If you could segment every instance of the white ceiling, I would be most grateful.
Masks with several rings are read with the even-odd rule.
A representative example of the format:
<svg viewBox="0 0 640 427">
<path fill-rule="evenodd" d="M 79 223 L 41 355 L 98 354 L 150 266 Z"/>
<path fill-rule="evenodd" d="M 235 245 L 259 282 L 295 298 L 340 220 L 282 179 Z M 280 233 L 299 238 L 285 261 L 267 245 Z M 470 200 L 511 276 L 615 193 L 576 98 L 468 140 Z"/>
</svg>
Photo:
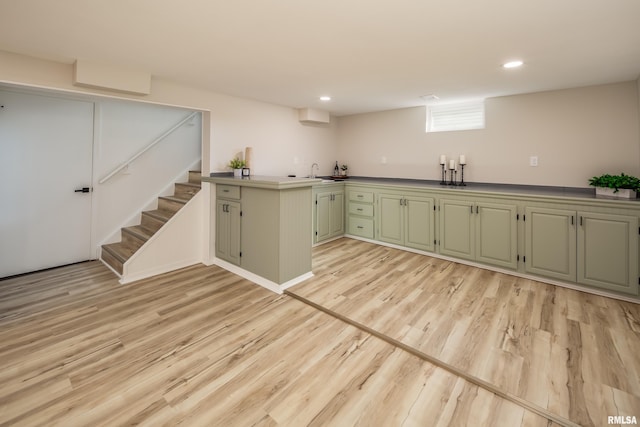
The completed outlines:
<svg viewBox="0 0 640 427">
<path fill-rule="evenodd" d="M 218 92 L 293 107 L 323 108 L 339 115 L 423 105 L 422 95 L 436 94 L 443 102 L 634 80 L 640 75 L 640 0 L 361 0 L 102 0 L 0 0 L 0 49 L 71 64 L 77 58 L 147 71 L 155 76 Z M 500 64 L 517 57 L 526 63 L 518 70 L 503 70 Z M 334 100 L 323 104 L 317 97 L 328 93 Z"/>
</svg>

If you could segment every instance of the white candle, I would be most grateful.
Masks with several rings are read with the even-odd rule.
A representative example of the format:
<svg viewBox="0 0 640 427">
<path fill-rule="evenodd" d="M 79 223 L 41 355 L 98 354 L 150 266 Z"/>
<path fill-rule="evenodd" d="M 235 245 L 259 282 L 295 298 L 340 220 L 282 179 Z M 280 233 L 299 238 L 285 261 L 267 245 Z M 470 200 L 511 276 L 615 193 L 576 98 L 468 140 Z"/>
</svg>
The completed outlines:
<svg viewBox="0 0 640 427">
<path fill-rule="evenodd" d="M 441 155 L 440 158 L 440 163 L 441 165 L 445 165 L 446 163 L 446 157 L 445 155 Z"/>
<path fill-rule="evenodd" d="M 453 159 L 451 159 L 449 163 L 449 168 L 450 170 L 454 170 L 456 166 L 455 164 L 455 160 Z"/>
<path fill-rule="evenodd" d="M 465 155 L 460 155 L 459 158 L 459 164 L 462 165 L 466 165 L 466 160 Z"/>
</svg>

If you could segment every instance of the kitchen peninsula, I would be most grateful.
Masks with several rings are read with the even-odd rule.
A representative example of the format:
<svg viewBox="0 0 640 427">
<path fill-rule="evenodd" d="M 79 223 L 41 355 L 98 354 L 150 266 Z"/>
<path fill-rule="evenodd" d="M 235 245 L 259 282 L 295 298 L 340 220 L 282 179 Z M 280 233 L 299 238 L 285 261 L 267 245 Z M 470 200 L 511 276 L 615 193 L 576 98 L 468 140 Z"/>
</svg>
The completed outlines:
<svg viewBox="0 0 640 427">
<path fill-rule="evenodd" d="M 216 264 L 275 292 L 281 293 L 287 288 L 312 276 L 310 232 L 312 228 L 312 186 L 321 182 L 320 179 L 262 176 L 238 177 L 215 175 L 211 177 L 204 177 L 203 181 L 215 184 L 211 190 L 211 213 L 215 212 L 215 227 L 210 228 L 216 233 L 210 240 L 213 246 L 215 243 Z"/>
</svg>

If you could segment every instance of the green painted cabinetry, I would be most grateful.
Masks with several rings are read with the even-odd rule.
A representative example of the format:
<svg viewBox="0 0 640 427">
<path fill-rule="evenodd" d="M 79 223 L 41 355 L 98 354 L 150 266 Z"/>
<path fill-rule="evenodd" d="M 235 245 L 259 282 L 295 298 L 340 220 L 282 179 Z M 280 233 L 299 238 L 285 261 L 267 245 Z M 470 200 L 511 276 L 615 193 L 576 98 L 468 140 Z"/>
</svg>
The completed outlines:
<svg viewBox="0 0 640 427">
<path fill-rule="evenodd" d="M 638 217 L 578 211 L 577 216 L 578 220 L 577 245 L 577 282 L 627 293 L 637 294 L 638 286 Z"/>
<path fill-rule="evenodd" d="M 517 205 L 477 201 L 473 197 L 466 200 L 440 199 L 440 253 L 446 255 L 480 262 L 513 269 L 517 269 Z"/>
<path fill-rule="evenodd" d="M 476 202 L 475 208 L 476 216 L 475 233 L 476 261 L 512 269 L 516 269 L 518 265 L 518 232 L 517 228 L 518 208 L 516 204 L 508 204 L 485 202 Z"/>
<path fill-rule="evenodd" d="M 349 186 L 347 189 L 347 233 L 351 235 L 369 239 L 373 239 L 375 234 L 374 232 L 375 224 L 374 199 L 374 194 L 372 190 L 358 187 L 353 187 Z"/>
<path fill-rule="evenodd" d="M 427 251 L 435 251 L 435 236 L 434 232 L 435 222 L 434 207 L 436 201 L 432 198 L 409 194 L 385 193 L 378 194 L 379 222 L 377 240 Z"/>
<path fill-rule="evenodd" d="M 458 200 L 440 199 L 440 246 L 439 250 L 441 254 L 471 260 L 475 260 L 475 246 L 474 242 L 475 230 L 475 217 L 473 212 L 474 202 L 466 200 Z"/>
<path fill-rule="evenodd" d="M 338 189 L 334 189 L 330 191 L 318 190 L 314 190 L 315 207 L 314 224 L 314 243 L 318 243 L 344 234 L 345 229 L 344 222 L 345 212 L 344 193 L 343 186 Z"/>
<path fill-rule="evenodd" d="M 576 282 L 576 212 L 571 210 L 553 209 L 542 207 L 526 207 L 524 219 L 525 223 L 525 272 L 573 282 Z"/>
<path fill-rule="evenodd" d="M 215 252 L 217 257 L 236 265 L 240 265 L 241 220 L 240 188 L 231 186 L 220 186 L 217 190 L 218 196 L 216 200 L 216 233 Z"/>
<path fill-rule="evenodd" d="M 530 273 L 615 291 L 638 295 L 638 246 L 639 242 L 638 217 L 598 212 L 568 210 L 540 207 L 527 207 L 525 221 L 525 271 Z"/>
</svg>

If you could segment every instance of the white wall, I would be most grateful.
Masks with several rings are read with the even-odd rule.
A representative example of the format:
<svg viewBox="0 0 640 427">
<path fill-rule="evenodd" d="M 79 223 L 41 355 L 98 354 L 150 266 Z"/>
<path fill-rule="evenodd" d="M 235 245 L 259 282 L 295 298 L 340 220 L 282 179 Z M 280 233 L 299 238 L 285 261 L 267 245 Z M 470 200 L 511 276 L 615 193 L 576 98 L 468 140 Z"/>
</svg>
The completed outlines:
<svg viewBox="0 0 640 427">
<path fill-rule="evenodd" d="M 350 174 L 359 175 L 440 180 L 439 155 L 444 153 L 449 157 L 465 154 L 469 163 L 465 170 L 465 181 L 587 187 L 588 178 L 606 172 L 640 175 L 639 95 L 636 81 L 614 84 L 486 99 L 486 128 L 482 130 L 433 133 L 425 133 L 425 107 L 419 107 L 343 117 L 338 122 L 339 157 L 350 165 Z M 539 167 L 529 167 L 529 156 L 538 155 Z M 383 156 L 387 158 L 387 165 L 380 164 Z"/>
</svg>

